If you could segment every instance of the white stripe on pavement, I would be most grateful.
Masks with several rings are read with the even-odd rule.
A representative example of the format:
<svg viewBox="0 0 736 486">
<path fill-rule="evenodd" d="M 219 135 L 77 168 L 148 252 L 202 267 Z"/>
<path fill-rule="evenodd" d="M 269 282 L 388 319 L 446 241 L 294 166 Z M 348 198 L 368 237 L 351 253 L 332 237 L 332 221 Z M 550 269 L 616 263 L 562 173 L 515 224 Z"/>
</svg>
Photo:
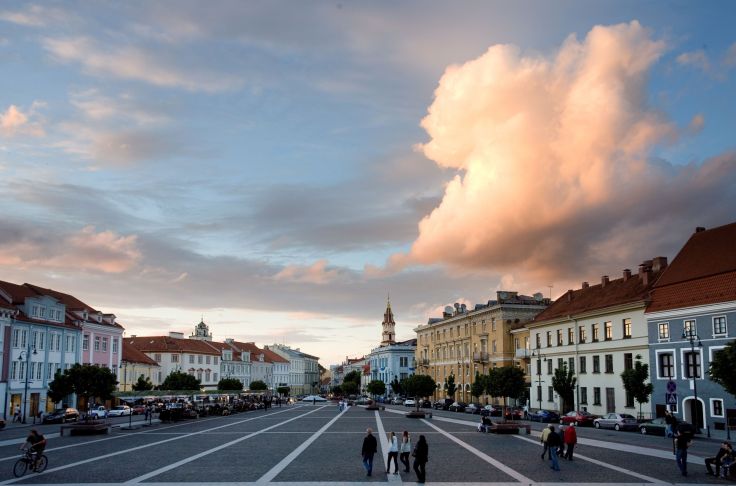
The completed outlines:
<svg viewBox="0 0 736 486">
<path fill-rule="evenodd" d="M 374 411 L 377 424 L 377 433 L 380 438 L 380 443 L 382 451 L 384 466 L 385 470 L 390 470 L 390 465 L 388 462 L 388 456 L 389 444 L 387 435 L 383 426 L 383 423 L 378 411 Z M 387 481 L 394 483 L 402 483 L 401 475 L 395 474 L 388 474 Z"/>
</svg>

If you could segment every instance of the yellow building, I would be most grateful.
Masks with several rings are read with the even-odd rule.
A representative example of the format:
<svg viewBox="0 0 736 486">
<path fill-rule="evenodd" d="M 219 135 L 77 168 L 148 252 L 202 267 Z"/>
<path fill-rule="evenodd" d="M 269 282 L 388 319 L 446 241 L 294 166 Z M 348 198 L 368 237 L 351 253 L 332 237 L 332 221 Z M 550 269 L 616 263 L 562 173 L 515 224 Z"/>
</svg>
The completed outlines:
<svg viewBox="0 0 736 486">
<path fill-rule="evenodd" d="M 549 305 L 549 300 L 537 293 L 532 297 L 520 295 L 516 292 L 498 291 L 496 300 L 490 300 L 485 304 L 478 304 L 471 311 L 463 304 L 446 307 L 442 318 L 429 318 L 428 323 L 414 328 L 417 335 L 417 348 L 416 353 L 417 373 L 432 376 L 439 387 L 434 394 L 435 399 L 446 397 L 445 386 L 450 375 L 454 376 L 457 392 L 449 398 L 466 402 L 472 402 L 471 389 L 476 373 L 485 374 L 492 368 L 513 365 L 518 362 L 515 339 L 524 335 L 511 335 L 512 330 L 521 328 Z M 483 403 L 489 403 L 489 397 L 483 396 L 479 399 Z"/>
</svg>

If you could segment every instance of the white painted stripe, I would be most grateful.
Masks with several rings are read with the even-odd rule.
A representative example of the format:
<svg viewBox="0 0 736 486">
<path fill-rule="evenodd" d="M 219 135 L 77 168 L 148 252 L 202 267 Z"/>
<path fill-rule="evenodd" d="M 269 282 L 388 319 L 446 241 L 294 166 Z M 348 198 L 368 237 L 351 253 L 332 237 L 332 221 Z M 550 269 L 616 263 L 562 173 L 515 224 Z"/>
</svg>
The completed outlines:
<svg viewBox="0 0 736 486">
<path fill-rule="evenodd" d="M 322 427 L 288 455 L 257 480 L 255 484 L 264 484 L 269 483 L 300 455 L 300 454 L 331 426 L 347 412 L 349 408 L 346 408 Z"/>
<path fill-rule="evenodd" d="M 303 481 L 297 481 L 295 482 L 285 482 L 269 483 L 281 486 L 376 486 L 377 482 L 365 482 L 357 481 L 353 482 L 345 481 L 315 481 L 311 482 Z M 171 482 L 161 482 L 151 483 L 157 486 L 180 486 L 183 484 L 196 484 L 199 486 L 262 486 L 254 482 L 204 482 L 198 481 L 193 483 Z M 593 484 L 599 485 L 612 484 L 616 486 L 651 486 L 651 483 L 626 483 L 582 482 L 580 483 L 568 482 L 563 483 L 555 482 L 546 483 L 540 482 L 529 483 L 529 486 L 560 486 L 561 484 L 579 486 L 589 486 Z M 427 486 L 456 486 L 461 483 L 464 486 L 519 486 L 519 482 L 427 482 Z M 76 483 L 49 483 L 45 484 L 33 483 L 33 486 L 81 486 L 119 486 L 120 483 Z M 683 483 L 689 486 L 697 486 L 697 483 Z"/>
<path fill-rule="evenodd" d="M 379 414 L 377 410 L 374 413 L 376 421 L 376 434 L 378 435 L 380 448 L 380 453 L 383 457 L 384 470 L 388 469 L 388 456 L 387 458 L 389 448 L 388 439 Z"/>
<path fill-rule="evenodd" d="M 663 481 L 653 477 L 642 474 L 617 466 L 594 459 L 581 454 L 575 453 L 573 457 L 578 458 L 609 469 L 653 483 L 658 484 L 670 484 L 669 482 Z M 514 436 L 518 439 L 526 441 L 541 447 L 542 445 L 539 441 L 527 438 L 526 437 Z"/>
<path fill-rule="evenodd" d="M 579 438 L 578 442 L 583 445 L 588 445 L 594 447 L 610 449 L 642 455 L 674 460 L 674 454 L 672 449 L 665 450 L 612 442 L 607 442 L 594 439 L 584 438 Z M 702 465 L 705 458 L 688 453 L 688 457 L 687 462 L 690 463 Z"/>
<path fill-rule="evenodd" d="M 443 435 L 493 466 L 520 482 L 528 484 L 532 483 L 532 480 L 497 460 L 491 457 L 472 446 L 464 442 L 436 426 L 425 419 L 420 420 L 432 428 L 442 433 Z"/>
<path fill-rule="evenodd" d="M 36 473 L 35 478 L 44 475 L 100 460 L 121 455 L 130 452 L 188 437 L 198 435 L 209 431 L 227 427 L 250 421 L 255 420 L 290 411 L 294 409 L 290 409 L 262 415 L 243 420 L 231 422 L 223 425 L 212 428 L 190 433 L 184 435 L 146 444 L 123 450 L 118 451 L 111 453 L 93 457 L 47 470 L 41 473 Z M 0 485 L 16 483 L 24 478 L 14 478 L 0 482 Z M 85 445 L 89 444 L 89 441 L 82 444 Z"/>
<path fill-rule="evenodd" d="M 314 413 L 325 407 L 321 407 L 313 410 L 271 426 L 256 432 L 251 433 L 238 439 L 229 442 L 200 453 L 196 454 L 184 459 L 124 482 L 123 484 L 136 484 L 181 466 L 188 463 L 216 452 L 258 435 L 266 431 L 286 424 L 310 414 Z"/>
</svg>

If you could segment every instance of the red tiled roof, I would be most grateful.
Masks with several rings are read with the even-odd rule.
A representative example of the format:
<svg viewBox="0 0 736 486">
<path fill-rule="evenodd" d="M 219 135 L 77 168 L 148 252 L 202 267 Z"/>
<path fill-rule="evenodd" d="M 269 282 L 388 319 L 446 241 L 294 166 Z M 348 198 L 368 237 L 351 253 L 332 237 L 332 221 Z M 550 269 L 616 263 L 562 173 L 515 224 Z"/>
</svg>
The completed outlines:
<svg viewBox="0 0 736 486">
<path fill-rule="evenodd" d="M 167 336 L 137 336 L 124 339 L 141 351 L 146 352 L 185 352 L 199 354 L 220 356 L 220 352 L 202 341 L 192 339 L 174 338 Z"/>
<path fill-rule="evenodd" d="M 647 312 L 654 312 L 677 308 L 681 308 L 712 304 L 723 302 L 736 301 L 736 271 L 725 273 L 701 278 L 691 281 L 686 281 L 654 289 L 652 293 L 652 300 L 647 308 Z"/>
<path fill-rule="evenodd" d="M 268 349 L 263 349 L 262 351 L 264 355 L 264 360 L 274 363 L 289 363 L 289 360 Z"/>
<path fill-rule="evenodd" d="M 31 289 L 40 295 L 50 295 L 63 303 L 68 310 L 87 310 L 96 313 L 98 311 L 71 295 L 56 291 L 52 289 L 47 289 L 31 284 L 25 283 L 24 285 Z"/>
<path fill-rule="evenodd" d="M 21 305 L 25 303 L 25 299 L 29 297 L 37 297 L 38 294 L 28 287 L 4 281 L 0 281 L 0 286 L 6 293 L 10 295 L 12 299 L 11 303 L 17 305 Z"/>
<path fill-rule="evenodd" d="M 128 339 L 123 339 L 122 356 L 122 361 L 132 363 L 139 363 L 147 365 L 152 365 L 159 366 L 159 364 L 144 353 L 131 344 Z"/>
<path fill-rule="evenodd" d="M 0 288 L 11 297 L 12 303 L 8 304 L 2 299 L 0 299 L 0 305 L 5 308 L 16 309 L 18 313 L 16 318 L 25 322 L 42 324 L 52 326 L 79 329 L 66 314 L 63 322 L 57 322 L 33 318 L 24 313 L 19 306 L 24 304 L 26 298 L 38 297 L 40 295 L 44 295 L 36 292 L 26 284 L 22 285 L 18 285 L 10 282 L 0 281 Z"/>
</svg>

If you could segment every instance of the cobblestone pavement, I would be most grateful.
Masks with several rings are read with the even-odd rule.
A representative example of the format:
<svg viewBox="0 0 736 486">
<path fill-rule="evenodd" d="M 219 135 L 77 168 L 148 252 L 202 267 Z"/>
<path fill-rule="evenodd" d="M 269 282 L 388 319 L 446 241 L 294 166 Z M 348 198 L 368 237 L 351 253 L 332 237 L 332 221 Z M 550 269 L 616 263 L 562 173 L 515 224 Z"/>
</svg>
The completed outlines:
<svg viewBox="0 0 736 486">
<path fill-rule="evenodd" d="M 408 419 L 402 407 L 389 407 L 381 411 L 368 411 L 358 406 L 340 413 L 335 404 L 322 405 L 301 405 L 260 411 L 124 430 L 116 428 L 107 436 L 52 437 L 46 452 L 50 466 L 42 474 L 30 473 L 19 479 L 12 477 L 12 468 L 19 455 L 18 448 L 24 432 L 19 430 L 15 437 L 6 435 L 0 443 L 0 484 L 123 484 L 152 483 L 158 486 L 186 483 L 226 485 L 230 484 L 327 485 L 416 482 L 414 473 L 385 474 L 387 442 L 385 433 L 409 430 L 415 443 L 421 433 L 429 442 L 430 458 L 427 468 L 427 484 L 628 484 L 733 484 L 728 481 L 706 476 L 702 458 L 716 452 L 718 441 L 698 440 L 691 450 L 688 477 L 682 477 L 676 467 L 670 441 L 662 438 L 621 432 L 579 429 L 580 445 L 576 451 L 574 461 L 561 461 L 561 472 L 552 471 L 547 461 L 540 458 L 541 448 L 537 437 L 541 424 L 535 424 L 532 435 L 499 435 L 478 433 L 475 428 L 478 416 L 440 412 L 427 419 Z M 373 476 L 367 478 L 361 464 L 360 450 L 365 429 L 371 427 L 379 439 L 379 453 L 376 457 Z"/>
</svg>

